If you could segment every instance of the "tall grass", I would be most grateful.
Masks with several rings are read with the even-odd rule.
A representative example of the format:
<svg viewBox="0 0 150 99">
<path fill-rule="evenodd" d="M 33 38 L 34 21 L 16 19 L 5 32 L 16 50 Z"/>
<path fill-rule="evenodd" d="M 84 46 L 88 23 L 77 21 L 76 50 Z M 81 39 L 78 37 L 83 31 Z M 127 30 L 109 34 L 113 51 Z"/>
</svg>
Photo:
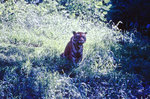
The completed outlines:
<svg viewBox="0 0 150 99">
<path fill-rule="evenodd" d="M 121 63 L 122 55 L 122 51 L 123 49 L 122 42 L 130 45 L 134 44 L 134 39 L 132 35 L 124 35 L 118 30 L 116 26 L 113 26 L 113 29 L 108 28 L 106 24 L 102 23 L 96 24 L 91 21 L 84 20 L 71 18 L 69 18 L 64 14 L 60 14 L 55 10 L 56 2 L 48 0 L 46 4 L 42 4 L 38 6 L 26 4 L 23 0 L 13 3 L 14 6 L 7 7 L 10 3 L 8 2 L 1 5 L 5 11 L 1 10 L 0 37 L 0 80 L 0 98 L 11 98 L 22 99 L 31 98 L 35 99 L 40 98 L 46 99 L 69 98 L 77 99 L 90 98 L 129 98 L 146 97 L 150 94 L 143 95 L 144 90 L 143 89 L 142 82 L 136 74 L 129 73 L 120 71 L 116 71 L 117 66 L 125 66 Z M 60 54 L 63 52 L 66 45 L 69 41 L 72 35 L 72 31 L 84 31 L 88 32 L 87 37 L 87 41 L 84 45 L 83 60 L 75 67 L 68 63 L 68 61 L 60 58 Z M 11 9 L 13 13 L 9 15 L 5 13 Z M 69 72 L 62 69 L 64 68 L 71 68 Z M 126 54 L 125 58 L 128 56 Z"/>
</svg>

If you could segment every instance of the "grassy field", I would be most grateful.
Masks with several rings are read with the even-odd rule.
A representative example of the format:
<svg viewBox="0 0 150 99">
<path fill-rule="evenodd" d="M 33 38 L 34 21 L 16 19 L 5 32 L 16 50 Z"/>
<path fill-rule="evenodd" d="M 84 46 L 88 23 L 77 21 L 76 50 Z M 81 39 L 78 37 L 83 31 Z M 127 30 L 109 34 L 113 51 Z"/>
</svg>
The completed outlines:
<svg viewBox="0 0 150 99">
<path fill-rule="evenodd" d="M 42 4 L 38 6 L 34 5 L 29 5 L 22 1 L 16 3 L 9 7 L 10 3 L 6 3 L 0 6 L 1 8 L 6 9 L 0 11 L 1 22 L 0 25 L 0 98 L 15 99 L 36 99 L 40 98 L 45 99 L 69 99 L 67 98 L 76 99 L 93 99 L 110 98 L 114 99 L 125 98 L 123 99 L 132 98 L 145 98 L 150 96 L 149 92 L 150 88 L 145 89 L 142 83 L 143 77 L 133 72 L 129 72 L 128 70 L 132 70 L 131 63 L 136 64 L 137 59 L 136 61 L 132 61 L 133 57 L 139 57 L 140 59 L 144 59 L 140 57 L 146 57 L 143 64 L 147 63 L 148 65 L 149 57 L 148 52 L 149 44 L 145 44 L 143 40 L 137 39 L 133 33 L 123 32 L 114 25 L 112 28 L 108 28 L 108 24 L 100 22 L 98 23 L 94 23 L 89 20 L 83 20 L 79 17 L 80 18 L 74 18 L 68 17 L 68 13 L 64 12 L 57 12 L 54 5 L 54 2 L 50 2 L 46 5 Z M 80 31 L 87 32 L 87 41 L 84 45 L 83 60 L 79 63 L 77 67 L 73 67 L 67 60 L 60 58 L 60 54 L 64 51 L 66 45 L 69 41 L 72 35 L 72 31 Z M 72 68 L 69 72 L 64 71 L 62 68 Z M 73 77 L 69 76 L 73 73 Z M 11 12 L 10 16 L 8 13 Z"/>
</svg>

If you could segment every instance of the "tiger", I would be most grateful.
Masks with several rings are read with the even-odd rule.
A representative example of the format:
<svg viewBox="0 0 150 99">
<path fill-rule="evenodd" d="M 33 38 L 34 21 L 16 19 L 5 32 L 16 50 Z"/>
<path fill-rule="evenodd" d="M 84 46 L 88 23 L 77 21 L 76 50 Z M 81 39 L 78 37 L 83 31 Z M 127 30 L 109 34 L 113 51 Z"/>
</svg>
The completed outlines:
<svg viewBox="0 0 150 99">
<path fill-rule="evenodd" d="M 65 52 L 61 54 L 61 57 L 66 58 L 69 60 L 70 60 L 74 63 L 72 64 L 76 64 L 82 61 L 83 53 L 83 45 L 86 41 L 86 36 L 87 32 L 77 32 L 73 31 L 73 35 L 67 45 L 64 51 Z"/>
</svg>

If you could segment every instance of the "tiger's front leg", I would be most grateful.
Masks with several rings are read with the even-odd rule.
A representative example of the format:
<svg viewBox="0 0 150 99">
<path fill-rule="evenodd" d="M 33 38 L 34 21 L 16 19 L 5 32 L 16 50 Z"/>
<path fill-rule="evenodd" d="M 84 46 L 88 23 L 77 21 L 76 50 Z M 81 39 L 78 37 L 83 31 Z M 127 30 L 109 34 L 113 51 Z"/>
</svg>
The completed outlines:
<svg viewBox="0 0 150 99">
<path fill-rule="evenodd" d="M 73 66 L 74 65 L 76 64 L 76 58 L 72 57 Z"/>
<path fill-rule="evenodd" d="M 78 62 L 81 62 L 82 61 L 82 57 L 81 56 L 78 60 Z"/>
</svg>

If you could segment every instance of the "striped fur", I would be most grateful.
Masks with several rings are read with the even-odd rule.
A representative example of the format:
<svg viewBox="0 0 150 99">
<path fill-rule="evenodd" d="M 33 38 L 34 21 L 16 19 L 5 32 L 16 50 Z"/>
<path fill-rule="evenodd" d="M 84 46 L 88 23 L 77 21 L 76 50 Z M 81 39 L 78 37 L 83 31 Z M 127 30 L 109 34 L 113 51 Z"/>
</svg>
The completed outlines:
<svg viewBox="0 0 150 99">
<path fill-rule="evenodd" d="M 77 63 L 81 61 L 82 60 L 83 52 L 83 44 L 84 44 L 86 40 L 86 36 L 87 32 L 83 33 L 85 32 L 73 32 L 74 35 L 72 37 L 66 47 L 64 53 L 61 54 L 62 57 L 65 57 L 70 60 L 74 63 Z"/>
</svg>

